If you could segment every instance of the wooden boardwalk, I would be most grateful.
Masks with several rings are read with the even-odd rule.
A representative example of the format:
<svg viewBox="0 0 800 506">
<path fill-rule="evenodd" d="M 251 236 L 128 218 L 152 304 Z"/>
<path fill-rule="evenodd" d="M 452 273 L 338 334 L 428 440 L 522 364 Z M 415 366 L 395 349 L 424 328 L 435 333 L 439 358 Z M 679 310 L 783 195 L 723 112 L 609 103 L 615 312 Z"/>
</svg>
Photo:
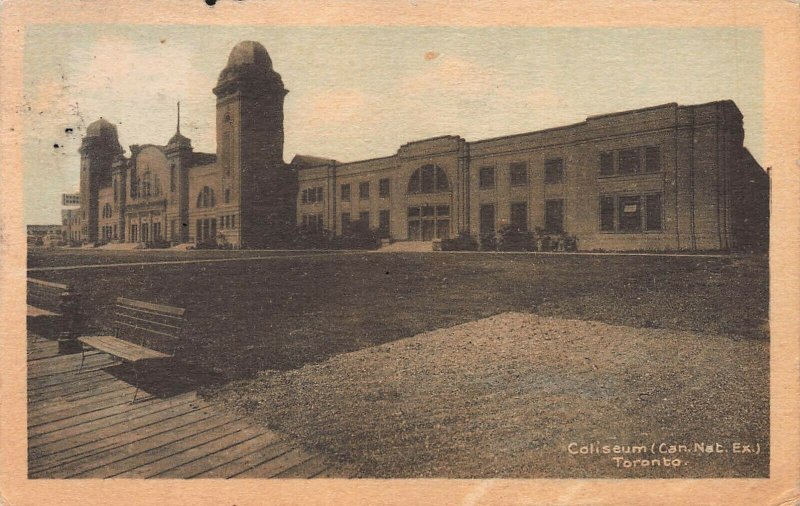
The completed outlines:
<svg viewBox="0 0 800 506">
<path fill-rule="evenodd" d="M 304 451 L 280 435 L 211 406 L 191 391 L 168 395 L 155 395 L 141 390 L 135 402 L 131 402 L 135 387 L 112 374 L 116 363 L 110 356 L 97 352 L 87 353 L 83 369 L 79 371 L 80 354 L 58 355 L 57 342 L 28 335 L 28 474 L 30 478 L 283 478 L 348 477 L 348 473 L 340 467 L 332 467 L 324 457 Z"/>
</svg>

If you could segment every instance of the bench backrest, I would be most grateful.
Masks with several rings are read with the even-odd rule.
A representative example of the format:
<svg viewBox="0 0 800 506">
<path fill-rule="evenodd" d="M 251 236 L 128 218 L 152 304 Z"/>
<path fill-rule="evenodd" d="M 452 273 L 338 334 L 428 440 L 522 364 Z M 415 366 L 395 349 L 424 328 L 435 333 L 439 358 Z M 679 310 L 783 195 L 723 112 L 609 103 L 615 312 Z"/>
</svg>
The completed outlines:
<svg viewBox="0 0 800 506">
<path fill-rule="evenodd" d="M 61 297 L 63 293 L 68 291 L 68 286 L 64 284 L 49 282 L 27 277 L 27 303 L 38 308 L 45 309 L 55 312 L 59 310 L 62 298 Z"/>
<path fill-rule="evenodd" d="M 116 299 L 112 321 L 116 337 L 154 350 L 173 355 L 183 335 L 186 320 L 185 315 L 185 309 L 120 297 Z"/>
</svg>

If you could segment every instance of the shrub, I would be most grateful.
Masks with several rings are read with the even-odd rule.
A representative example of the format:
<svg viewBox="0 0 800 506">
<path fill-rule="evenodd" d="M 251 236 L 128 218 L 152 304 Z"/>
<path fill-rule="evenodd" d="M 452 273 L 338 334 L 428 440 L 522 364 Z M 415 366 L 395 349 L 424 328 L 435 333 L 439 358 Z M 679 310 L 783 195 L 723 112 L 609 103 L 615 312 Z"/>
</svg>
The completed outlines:
<svg viewBox="0 0 800 506">
<path fill-rule="evenodd" d="M 508 225 L 501 228 L 497 234 L 497 251 L 536 251 L 537 247 L 535 237 L 532 232 L 521 230 L 517 227 Z"/>
<path fill-rule="evenodd" d="M 481 236 L 480 241 L 480 251 L 495 251 L 497 248 L 497 239 L 495 233 L 485 234 Z"/>
<path fill-rule="evenodd" d="M 461 232 L 456 238 L 442 239 L 441 242 L 441 251 L 477 251 L 479 248 L 479 242 L 467 232 Z"/>
</svg>

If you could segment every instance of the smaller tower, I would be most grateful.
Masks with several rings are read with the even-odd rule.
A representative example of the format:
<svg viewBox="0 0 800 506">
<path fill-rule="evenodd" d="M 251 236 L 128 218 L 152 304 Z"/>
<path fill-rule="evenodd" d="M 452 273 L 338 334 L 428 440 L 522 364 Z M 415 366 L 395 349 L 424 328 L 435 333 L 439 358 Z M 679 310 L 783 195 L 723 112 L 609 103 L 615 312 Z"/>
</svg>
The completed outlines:
<svg viewBox="0 0 800 506">
<path fill-rule="evenodd" d="M 99 188 L 111 185 L 112 169 L 112 164 L 118 155 L 122 154 L 123 150 L 119 142 L 116 127 L 105 119 L 101 118 L 88 126 L 79 151 L 81 156 L 80 193 L 81 204 L 80 215 L 82 226 L 80 235 L 82 240 L 92 243 L 99 239 L 98 220 L 98 194 Z"/>
<path fill-rule="evenodd" d="M 180 134 L 180 102 L 177 102 L 177 116 L 176 133 L 169 141 L 164 151 L 169 163 L 169 181 L 165 192 L 167 196 L 165 234 L 167 240 L 178 243 L 188 241 L 189 208 L 188 187 L 188 169 L 192 163 L 193 151 L 190 139 Z"/>
</svg>

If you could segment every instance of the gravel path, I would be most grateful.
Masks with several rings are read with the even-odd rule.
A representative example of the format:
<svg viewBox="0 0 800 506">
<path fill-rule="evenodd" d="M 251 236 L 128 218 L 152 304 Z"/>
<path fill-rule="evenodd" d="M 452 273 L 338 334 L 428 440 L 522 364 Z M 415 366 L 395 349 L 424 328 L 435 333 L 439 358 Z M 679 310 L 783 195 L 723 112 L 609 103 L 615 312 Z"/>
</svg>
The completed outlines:
<svg viewBox="0 0 800 506">
<path fill-rule="evenodd" d="M 325 452 L 355 466 L 362 477 L 677 477 L 768 476 L 769 460 L 769 342 L 681 331 L 608 325 L 597 322 L 552 318 L 520 313 L 503 314 L 334 357 L 293 371 L 266 371 L 253 380 L 234 382 L 209 393 L 210 397 L 300 440 L 312 450 Z M 646 454 L 570 454 L 591 443 L 602 449 L 602 445 L 646 446 Z M 690 451 L 679 454 L 658 453 L 659 443 L 687 445 Z M 649 460 L 647 467 L 625 467 L 625 461 Z M 699 451 L 719 442 L 718 452 Z M 754 453 L 733 453 L 746 445 Z"/>
</svg>

